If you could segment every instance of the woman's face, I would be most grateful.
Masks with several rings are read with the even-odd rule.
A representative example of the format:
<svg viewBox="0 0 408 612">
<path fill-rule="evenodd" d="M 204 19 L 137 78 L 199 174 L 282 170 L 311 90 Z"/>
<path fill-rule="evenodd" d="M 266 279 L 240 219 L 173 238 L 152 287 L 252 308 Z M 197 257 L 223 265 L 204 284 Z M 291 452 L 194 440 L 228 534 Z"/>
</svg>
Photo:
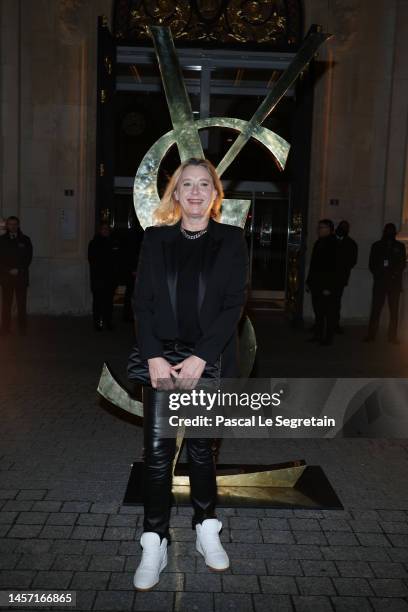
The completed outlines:
<svg viewBox="0 0 408 612">
<path fill-rule="evenodd" d="M 191 165 L 184 168 L 178 181 L 174 194 L 180 205 L 183 219 L 202 219 L 209 217 L 211 208 L 214 200 L 217 194 L 212 178 L 205 166 L 195 166 Z"/>
</svg>

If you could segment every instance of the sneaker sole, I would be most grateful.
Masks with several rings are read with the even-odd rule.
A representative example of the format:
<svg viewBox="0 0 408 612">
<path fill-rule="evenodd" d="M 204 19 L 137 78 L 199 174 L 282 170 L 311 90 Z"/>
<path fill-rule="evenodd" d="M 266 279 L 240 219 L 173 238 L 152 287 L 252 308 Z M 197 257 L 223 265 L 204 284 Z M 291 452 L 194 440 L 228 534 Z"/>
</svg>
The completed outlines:
<svg viewBox="0 0 408 612">
<path fill-rule="evenodd" d="M 230 565 L 227 566 L 223 568 L 214 568 L 214 567 L 209 565 L 206 563 L 205 563 L 206 565 L 212 572 L 221 573 L 229 569 Z"/>
<path fill-rule="evenodd" d="M 144 588 L 138 587 L 134 585 L 136 590 L 140 592 L 147 592 L 152 590 L 159 582 L 159 580 L 150 587 L 146 588 Z"/>
</svg>

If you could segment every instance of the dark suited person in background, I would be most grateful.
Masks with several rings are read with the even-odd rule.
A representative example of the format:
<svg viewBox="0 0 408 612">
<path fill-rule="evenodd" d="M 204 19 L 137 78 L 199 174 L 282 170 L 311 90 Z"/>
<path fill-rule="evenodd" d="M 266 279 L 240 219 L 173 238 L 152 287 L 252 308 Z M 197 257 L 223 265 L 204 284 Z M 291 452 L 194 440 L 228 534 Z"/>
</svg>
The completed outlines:
<svg viewBox="0 0 408 612">
<path fill-rule="evenodd" d="M 358 257 L 358 247 L 356 242 L 349 236 L 350 226 L 349 221 L 343 220 L 338 225 L 335 232 L 336 240 L 336 282 L 334 295 L 335 321 L 335 329 L 336 333 L 344 333 L 340 325 L 341 311 L 341 303 L 344 289 L 348 284 L 352 268 L 356 265 Z"/>
<path fill-rule="evenodd" d="M 6 231 L 4 235 L 0 237 L 0 276 L 2 288 L 2 317 L 1 334 L 9 334 L 11 330 L 11 313 L 14 294 L 16 296 L 19 332 L 25 335 L 27 328 L 27 311 L 26 307 L 27 297 L 27 289 L 29 285 L 29 267 L 31 263 L 33 254 L 33 248 L 30 238 L 21 232 L 19 220 L 16 216 L 9 216 L 6 222 Z"/>
<path fill-rule="evenodd" d="M 91 289 L 93 296 L 93 315 L 94 327 L 96 331 L 102 331 L 105 326 L 109 330 L 113 330 L 113 303 L 115 291 L 118 284 L 118 275 L 120 247 L 119 243 L 111 234 L 111 230 L 109 224 L 105 223 L 101 223 L 95 236 L 90 242 L 88 246 L 88 259 L 90 267 L 90 279 Z"/>
<path fill-rule="evenodd" d="M 397 336 L 399 301 L 402 288 L 402 276 L 406 263 L 406 251 L 404 243 L 396 240 L 396 226 L 392 223 L 387 223 L 384 228 L 382 238 L 371 246 L 369 261 L 369 268 L 373 275 L 374 281 L 373 286 L 371 310 L 368 332 L 365 341 L 369 342 L 374 340 L 378 331 L 380 317 L 386 297 L 388 301 L 389 313 L 388 341 L 395 344 L 399 343 Z"/>
<path fill-rule="evenodd" d="M 306 281 L 306 289 L 311 292 L 312 302 L 315 315 L 315 324 L 313 328 L 313 335 L 310 341 L 314 342 L 318 342 L 323 345 L 328 345 L 332 344 L 335 327 L 335 305 L 336 283 L 336 239 L 334 235 L 334 227 L 333 222 L 329 219 L 321 219 L 318 224 L 318 239 L 314 244 L 310 263 L 309 272 Z"/>
</svg>

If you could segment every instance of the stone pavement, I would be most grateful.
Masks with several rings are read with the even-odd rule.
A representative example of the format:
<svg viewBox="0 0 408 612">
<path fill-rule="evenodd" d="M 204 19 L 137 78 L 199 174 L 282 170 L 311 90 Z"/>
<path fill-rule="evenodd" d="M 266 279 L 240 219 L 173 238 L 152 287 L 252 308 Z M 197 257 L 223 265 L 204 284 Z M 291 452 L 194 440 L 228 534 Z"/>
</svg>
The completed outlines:
<svg viewBox="0 0 408 612">
<path fill-rule="evenodd" d="M 0 589 L 76 590 L 77 610 L 106 610 L 242 612 L 408 611 L 408 444 L 406 440 L 335 439 L 331 440 L 225 440 L 220 450 L 220 462 L 272 463 L 298 459 L 322 466 L 343 503 L 344 511 L 324 510 L 220 509 L 219 516 L 224 525 L 222 537 L 231 559 L 231 569 L 224 574 L 210 573 L 194 548 L 194 534 L 190 527 L 191 509 L 174 509 L 169 564 L 158 586 L 150 593 L 135 593 L 131 579 L 140 555 L 141 508 L 121 505 L 132 461 L 140 459 L 142 447 L 141 427 L 135 419 L 105 405 L 97 398 L 96 389 L 102 363 L 107 359 L 122 378 L 132 338 L 132 327 L 119 321 L 115 332 L 94 333 L 88 317 L 32 317 L 29 336 L 0 338 Z M 362 328 L 348 328 L 345 335 L 336 339 L 336 347 L 318 347 L 305 343 L 306 334 L 288 329 L 278 315 L 257 314 L 255 318 L 259 347 L 257 376 L 405 376 L 408 371 L 408 346 L 364 345 Z"/>
</svg>

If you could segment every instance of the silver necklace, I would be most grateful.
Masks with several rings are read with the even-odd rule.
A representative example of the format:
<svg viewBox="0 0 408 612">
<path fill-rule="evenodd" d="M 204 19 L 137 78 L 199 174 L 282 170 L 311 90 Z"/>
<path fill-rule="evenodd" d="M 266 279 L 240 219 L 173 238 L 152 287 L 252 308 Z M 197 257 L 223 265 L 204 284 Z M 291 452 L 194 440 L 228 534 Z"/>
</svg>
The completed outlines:
<svg viewBox="0 0 408 612">
<path fill-rule="evenodd" d="M 195 239 L 199 238 L 207 232 L 207 228 L 205 228 L 193 234 L 189 234 L 182 226 L 180 226 L 180 230 L 184 237 L 191 240 L 195 240 Z"/>
</svg>

